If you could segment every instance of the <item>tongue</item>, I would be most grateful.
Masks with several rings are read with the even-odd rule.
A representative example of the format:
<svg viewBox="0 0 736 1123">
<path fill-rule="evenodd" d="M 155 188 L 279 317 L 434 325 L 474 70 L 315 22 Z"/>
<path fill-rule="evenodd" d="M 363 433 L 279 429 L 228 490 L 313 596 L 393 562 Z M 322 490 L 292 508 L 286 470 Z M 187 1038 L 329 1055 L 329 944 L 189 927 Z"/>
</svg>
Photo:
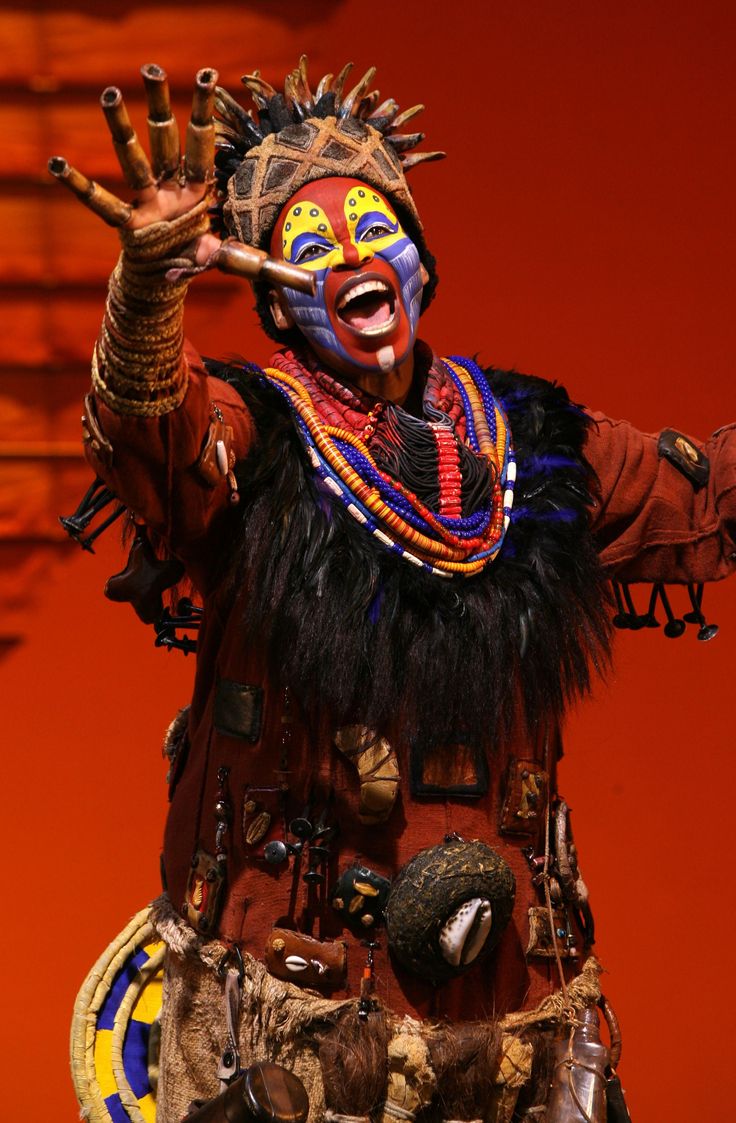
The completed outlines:
<svg viewBox="0 0 736 1123">
<path fill-rule="evenodd" d="M 368 328 L 375 327 L 387 322 L 391 316 L 390 302 L 384 297 L 374 294 L 369 296 L 357 298 L 340 311 L 340 316 L 348 325 L 357 330 L 364 330 Z"/>
</svg>

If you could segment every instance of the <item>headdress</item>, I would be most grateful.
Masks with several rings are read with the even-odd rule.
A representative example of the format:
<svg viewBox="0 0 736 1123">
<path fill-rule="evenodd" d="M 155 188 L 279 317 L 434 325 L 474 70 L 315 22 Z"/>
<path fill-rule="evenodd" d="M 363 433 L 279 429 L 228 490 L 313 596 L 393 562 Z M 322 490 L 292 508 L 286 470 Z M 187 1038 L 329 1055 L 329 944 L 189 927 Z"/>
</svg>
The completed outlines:
<svg viewBox="0 0 736 1123">
<path fill-rule="evenodd" d="M 424 138 L 424 133 L 404 133 L 400 130 L 425 107 L 417 105 L 400 113 L 398 103 L 390 97 L 379 104 L 379 91 L 369 89 L 376 71 L 372 66 L 348 93 L 343 91 L 352 63 L 346 64 L 335 79 L 331 73 L 321 79 L 314 94 L 309 86 L 306 56 L 302 55 L 298 67 L 286 76 L 282 94 L 255 72 L 242 78 L 256 106 L 255 114 L 242 106 L 224 89 L 218 88 L 216 96 L 217 154 L 216 158 L 217 214 L 222 227 L 245 243 L 266 249 L 281 208 L 305 183 L 325 177 L 340 176 L 361 179 L 380 190 L 392 203 L 404 228 L 415 243 L 432 280 L 425 290 L 425 307 L 436 285 L 434 262 L 424 243 L 421 224 L 404 172 L 419 163 L 444 157 L 444 152 L 412 152 Z"/>
</svg>

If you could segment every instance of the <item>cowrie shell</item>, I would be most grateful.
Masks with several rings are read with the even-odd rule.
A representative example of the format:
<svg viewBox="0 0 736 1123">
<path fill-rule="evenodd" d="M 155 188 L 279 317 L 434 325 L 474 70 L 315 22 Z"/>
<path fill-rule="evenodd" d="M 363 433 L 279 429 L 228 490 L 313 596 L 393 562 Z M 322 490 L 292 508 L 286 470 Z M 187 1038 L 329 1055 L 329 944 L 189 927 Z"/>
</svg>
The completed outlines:
<svg viewBox="0 0 736 1123">
<path fill-rule="evenodd" d="M 440 950 L 445 960 L 453 967 L 464 966 L 472 962 L 479 954 L 490 932 L 492 921 L 492 908 L 489 899 L 476 897 L 464 902 L 451 915 L 442 926 L 439 937 Z"/>
<path fill-rule="evenodd" d="M 309 967 L 309 963 L 302 957 L 295 955 L 286 956 L 285 965 L 289 971 L 296 973 L 302 972 Z"/>
<path fill-rule="evenodd" d="M 257 815 L 248 826 L 245 835 L 245 840 L 248 845 L 254 845 L 261 841 L 267 832 L 271 821 L 271 816 L 269 812 L 264 810 Z"/>
</svg>

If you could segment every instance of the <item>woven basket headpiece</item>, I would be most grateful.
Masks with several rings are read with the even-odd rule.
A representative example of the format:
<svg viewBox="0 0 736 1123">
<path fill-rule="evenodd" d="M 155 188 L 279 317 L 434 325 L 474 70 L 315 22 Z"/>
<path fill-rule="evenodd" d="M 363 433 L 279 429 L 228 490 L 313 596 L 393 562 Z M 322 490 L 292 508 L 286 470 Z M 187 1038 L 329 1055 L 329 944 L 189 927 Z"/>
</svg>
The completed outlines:
<svg viewBox="0 0 736 1123">
<path fill-rule="evenodd" d="M 442 158 L 442 152 L 410 153 L 423 138 L 421 133 L 401 134 L 402 126 L 424 108 L 420 104 L 402 113 L 393 98 L 378 104 L 378 91 L 368 92 L 376 68 L 371 68 L 356 86 L 343 96 L 344 83 L 352 63 L 345 66 L 336 79 L 326 74 L 313 95 L 307 79 L 306 56 L 301 57 L 299 67 L 287 75 L 282 95 L 255 73 L 243 77 L 257 107 L 256 116 L 247 111 L 222 89 L 217 89 L 217 162 L 218 208 L 225 229 L 249 245 L 266 247 L 280 211 L 289 198 L 307 182 L 330 176 L 359 178 L 381 191 L 395 206 L 403 222 L 411 227 L 410 233 L 421 233 L 421 225 L 404 172 L 416 163 Z"/>
</svg>

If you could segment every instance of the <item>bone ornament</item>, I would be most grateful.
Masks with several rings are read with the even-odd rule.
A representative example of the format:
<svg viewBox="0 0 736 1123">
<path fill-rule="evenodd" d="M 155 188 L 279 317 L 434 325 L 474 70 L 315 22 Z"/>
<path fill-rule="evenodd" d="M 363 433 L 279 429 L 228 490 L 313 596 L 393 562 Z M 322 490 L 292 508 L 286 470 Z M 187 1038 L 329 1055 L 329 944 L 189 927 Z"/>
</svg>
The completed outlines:
<svg viewBox="0 0 736 1123">
<path fill-rule="evenodd" d="M 386 924 L 389 948 L 398 962 L 409 971 L 436 984 L 461 974 L 488 954 L 500 938 L 511 917 L 515 895 L 515 880 L 511 868 L 491 847 L 479 840 L 467 841 L 449 835 L 442 844 L 423 850 L 406 864 L 393 882 L 386 908 Z"/>
<path fill-rule="evenodd" d="M 268 938 L 265 950 L 265 961 L 270 973 L 279 979 L 310 988 L 328 989 L 344 985 L 346 973 L 346 945 L 340 941 L 332 942 L 321 941 L 289 929 L 274 928 Z"/>
</svg>

